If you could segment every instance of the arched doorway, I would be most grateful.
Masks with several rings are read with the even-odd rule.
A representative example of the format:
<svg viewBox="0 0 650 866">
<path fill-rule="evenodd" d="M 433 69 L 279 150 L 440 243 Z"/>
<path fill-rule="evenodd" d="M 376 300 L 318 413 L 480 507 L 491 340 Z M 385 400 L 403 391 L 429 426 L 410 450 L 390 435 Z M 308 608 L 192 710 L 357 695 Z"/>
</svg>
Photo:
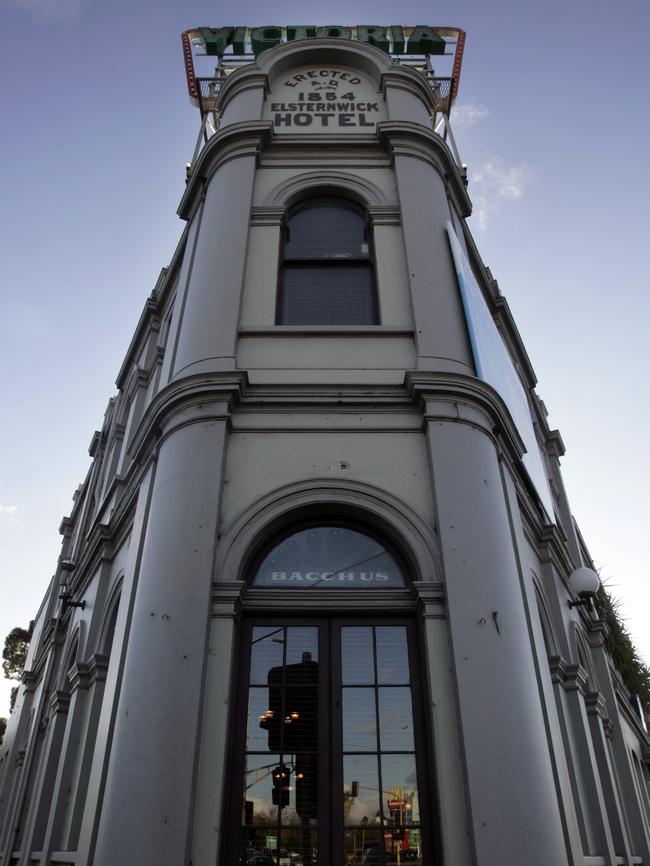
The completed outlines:
<svg viewBox="0 0 650 866">
<path fill-rule="evenodd" d="M 423 699 L 418 661 L 416 624 L 412 616 L 395 616 L 387 603 L 385 613 L 364 616 L 358 600 L 381 589 L 403 594 L 409 582 L 398 552 L 360 526 L 314 522 L 275 538 L 254 560 L 249 581 L 250 589 L 275 587 L 284 591 L 285 604 L 280 614 L 247 616 L 242 627 L 239 692 L 233 727 L 232 795 L 228 863 L 240 866 L 315 866 L 371 864 L 433 863 L 434 841 L 429 752 L 424 734 Z M 327 612 L 319 604 L 317 616 L 305 616 L 304 595 L 324 591 L 336 599 Z M 302 598 L 301 614 L 292 613 L 291 597 L 294 593 Z"/>
</svg>

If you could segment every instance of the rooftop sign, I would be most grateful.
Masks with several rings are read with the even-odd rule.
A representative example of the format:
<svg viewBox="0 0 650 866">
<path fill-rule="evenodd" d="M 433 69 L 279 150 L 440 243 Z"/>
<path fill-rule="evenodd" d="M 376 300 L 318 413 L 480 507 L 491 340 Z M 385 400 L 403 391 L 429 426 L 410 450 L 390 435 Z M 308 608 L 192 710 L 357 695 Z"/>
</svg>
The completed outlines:
<svg viewBox="0 0 650 866">
<path fill-rule="evenodd" d="M 226 60 L 237 66 L 253 61 L 261 52 L 281 44 L 297 40 L 325 38 L 330 39 L 352 40 L 369 44 L 393 56 L 397 62 L 408 62 L 408 58 L 423 58 L 433 56 L 453 56 L 453 68 L 454 90 L 452 97 L 457 94 L 465 37 L 465 32 L 457 28 L 426 25 L 405 26 L 401 25 L 370 25 L 340 26 L 292 25 L 282 26 L 268 25 L 258 27 L 240 26 L 200 27 L 185 31 L 182 35 L 184 57 L 190 98 L 195 101 L 198 95 L 197 81 L 194 60 L 200 57 L 216 57 L 219 64 Z"/>
<path fill-rule="evenodd" d="M 252 28 L 244 26 L 226 26 L 218 28 L 203 27 L 188 31 L 190 39 L 202 42 L 207 55 L 222 56 L 230 45 L 235 55 L 252 53 L 256 56 L 263 51 L 285 42 L 309 38 L 329 38 L 350 39 L 371 44 L 388 53 L 399 55 L 407 54 L 416 55 L 445 54 L 447 30 L 455 35 L 459 32 L 447 28 L 438 28 L 425 25 L 406 27 L 399 25 L 382 26 L 372 25 L 342 26 L 323 26 L 289 25 L 287 26 L 265 26 Z"/>
</svg>

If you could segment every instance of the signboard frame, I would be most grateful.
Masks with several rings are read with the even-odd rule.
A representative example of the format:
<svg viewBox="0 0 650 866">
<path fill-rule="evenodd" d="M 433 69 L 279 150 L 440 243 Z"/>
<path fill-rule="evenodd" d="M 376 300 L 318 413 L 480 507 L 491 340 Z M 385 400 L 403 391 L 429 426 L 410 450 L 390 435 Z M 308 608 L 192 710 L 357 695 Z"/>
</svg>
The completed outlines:
<svg viewBox="0 0 650 866">
<path fill-rule="evenodd" d="M 555 514 L 552 495 L 546 469 L 536 435 L 526 391 L 495 322 L 451 221 L 447 220 L 446 227 L 456 272 L 477 374 L 498 392 L 508 409 L 526 449 L 522 459 L 523 466 L 535 490 L 549 522 L 555 524 Z"/>
</svg>

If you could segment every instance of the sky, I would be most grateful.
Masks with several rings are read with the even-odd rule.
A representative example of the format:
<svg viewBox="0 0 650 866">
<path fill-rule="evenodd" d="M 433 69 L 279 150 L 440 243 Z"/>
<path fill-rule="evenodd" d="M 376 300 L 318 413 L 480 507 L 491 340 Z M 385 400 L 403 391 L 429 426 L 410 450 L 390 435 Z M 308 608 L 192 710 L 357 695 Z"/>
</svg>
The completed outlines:
<svg viewBox="0 0 650 866">
<path fill-rule="evenodd" d="M 183 227 L 176 213 L 200 120 L 187 95 L 179 34 L 190 27 L 247 24 L 430 24 L 462 27 L 468 35 L 458 102 L 452 114 L 452 127 L 469 174 L 474 213 L 469 223 L 483 258 L 509 302 L 539 380 L 538 390 L 568 449 L 562 463 L 569 500 L 595 562 L 615 598 L 641 655 L 650 663 L 650 584 L 645 532 L 650 524 L 648 443 L 650 298 L 647 268 L 650 130 L 648 109 L 650 7 L 644 2 L 563 1 L 459 0 L 431 5 L 418 0 L 329 2 L 326 19 L 296 1 L 268 5 L 242 0 L 233 7 L 207 2 L 60 0 L 0 0 L 0 85 L 3 127 L 0 173 L 0 365 L 4 396 L 0 438 L 0 638 L 33 618 L 55 568 L 60 546 L 58 527 L 90 465 L 87 448 L 102 419 L 118 371 L 145 300 L 173 252 Z M 11 683 L 0 678 L 0 715 L 6 715 Z"/>
</svg>

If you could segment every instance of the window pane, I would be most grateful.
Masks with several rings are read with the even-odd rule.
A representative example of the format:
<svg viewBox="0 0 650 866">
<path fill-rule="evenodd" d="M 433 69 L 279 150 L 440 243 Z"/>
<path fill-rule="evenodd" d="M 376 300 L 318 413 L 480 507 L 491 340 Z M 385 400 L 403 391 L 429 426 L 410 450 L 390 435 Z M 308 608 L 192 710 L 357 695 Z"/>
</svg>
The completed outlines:
<svg viewBox="0 0 650 866">
<path fill-rule="evenodd" d="M 420 824 L 419 800 L 414 755 L 381 755 L 382 790 L 396 793 L 395 800 L 402 803 L 402 824 Z M 385 817 L 389 817 L 389 811 L 387 807 L 387 800 L 385 799 L 383 805 Z"/>
<path fill-rule="evenodd" d="M 372 627 L 358 627 L 341 627 L 341 636 L 342 682 L 345 685 L 360 684 L 371 684 L 375 683 Z"/>
<path fill-rule="evenodd" d="M 409 667 L 406 628 L 402 626 L 379 626 L 376 628 L 378 683 L 403 684 L 409 684 Z"/>
<path fill-rule="evenodd" d="M 379 688 L 379 697 L 380 746 L 382 751 L 412 751 L 414 747 L 411 697 L 410 688 Z"/>
<path fill-rule="evenodd" d="M 251 664 L 250 683 L 267 684 L 269 670 L 282 664 L 285 638 L 285 631 L 284 627 L 271 626 L 273 627 L 257 627 L 253 628 L 251 655 Z"/>
<path fill-rule="evenodd" d="M 313 266 L 285 264 L 283 271 L 283 324 L 375 324 L 373 276 L 371 266 L 363 264 L 339 266 L 332 266 L 325 263 L 319 266 Z"/>
<path fill-rule="evenodd" d="M 258 829 L 254 827 L 247 827 L 242 830 L 239 866 L 268 866 L 268 857 L 272 858 L 272 863 L 276 864 L 281 856 L 286 864 L 286 855 L 291 859 L 292 864 L 302 864 L 302 866 L 317 866 L 318 856 L 317 834 L 315 830 L 307 828 L 280 829 L 274 828 Z"/>
<path fill-rule="evenodd" d="M 319 762 L 317 753 L 307 754 L 302 753 L 295 756 L 293 783 L 295 790 L 295 811 L 302 823 L 315 823 L 318 816 L 319 778 Z"/>
<path fill-rule="evenodd" d="M 318 667 L 313 665 L 318 661 L 318 629 L 314 627 L 289 627 L 286 632 L 287 640 L 287 654 L 286 659 L 287 665 L 295 665 L 292 670 L 290 682 L 305 682 L 316 683 L 318 678 Z"/>
<path fill-rule="evenodd" d="M 343 716 L 343 751 L 377 751 L 376 717 L 375 712 L 375 691 L 371 688 L 344 688 L 342 694 Z"/>
<path fill-rule="evenodd" d="M 286 690 L 283 722 L 284 732 L 284 738 L 283 749 L 285 754 L 293 754 L 303 751 L 316 751 L 318 744 L 318 689 L 307 686 L 288 686 Z"/>
<path fill-rule="evenodd" d="M 255 688 L 251 687 L 249 693 L 247 743 L 246 747 L 248 751 L 274 751 L 280 747 L 279 739 L 275 744 L 271 745 L 274 738 L 272 732 L 273 714 L 278 711 L 270 708 L 269 695 L 269 689 L 261 687 Z"/>
<path fill-rule="evenodd" d="M 345 755 L 344 760 L 344 816 L 346 825 L 362 825 L 376 822 L 380 810 L 380 798 L 378 772 L 378 755 Z M 357 796 L 352 796 L 352 782 L 356 782 Z"/>
<path fill-rule="evenodd" d="M 317 835 L 316 831 L 308 828 L 281 829 L 281 845 L 279 855 L 283 857 L 283 852 L 287 852 L 292 866 L 318 866 L 318 856 Z M 279 860 L 280 864 L 287 861 Z"/>
<path fill-rule="evenodd" d="M 343 527 L 329 526 L 318 526 L 296 532 L 279 542 L 266 556 L 260 565 L 254 579 L 254 585 L 282 588 L 307 589 L 311 587 L 346 589 L 358 589 L 403 587 L 405 582 L 397 562 L 381 543 L 364 533 Z M 283 640 L 283 633 L 265 637 L 260 643 L 265 644 Z M 291 659 L 300 660 L 293 648 L 293 639 L 288 636 Z M 279 658 L 269 649 L 269 658 Z M 313 646 L 310 650 L 305 644 L 306 651 L 314 652 Z"/>
<path fill-rule="evenodd" d="M 273 770 L 281 764 L 280 755 L 248 755 L 246 762 L 242 823 L 252 825 L 272 825 L 277 824 L 278 816 L 278 806 L 273 803 Z"/>
<path fill-rule="evenodd" d="M 288 237 L 285 247 L 285 258 L 325 258 L 334 259 L 359 258 L 368 254 L 367 245 L 365 241 L 365 221 L 361 214 L 341 199 L 310 199 L 302 209 L 295 210 L 288 223 Z"/>
<path fill-rule="evenodd" d="M 345 832 L 345 862 L 351 866 L 361 866 L 361 864 L 368 864 L 368 866 L 379 866 L 385 862 L 382 858 L 382 851 L 384 842 L 382 831 L 375 826 L 372 821 L 367 825 Z"/>
</svg>

